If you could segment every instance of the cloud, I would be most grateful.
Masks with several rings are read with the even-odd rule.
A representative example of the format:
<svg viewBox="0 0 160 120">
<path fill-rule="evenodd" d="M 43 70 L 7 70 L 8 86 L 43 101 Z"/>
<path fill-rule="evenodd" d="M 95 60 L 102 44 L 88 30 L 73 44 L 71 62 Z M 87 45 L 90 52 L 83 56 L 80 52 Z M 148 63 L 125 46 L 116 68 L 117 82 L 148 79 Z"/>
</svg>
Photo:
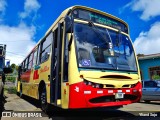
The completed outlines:
<svg viewBox="0 0 160 120">
<path fill-rule="evenodd" d="M 135 0 L 129 3 L 122 8 L 125 8 L 129 7 L 133 10 L 131 11 L 139 11 L 143 13 L 140 15 L 140 17 L 143 21 L 144 20 L 150 20 L 150 19 L 160 15 L 160 5 L 159 7 L 160 3 L 160 0 Z"/>
<path fill-rule="evenodd" d="M 160 33 L 159 35 L 160 22 L 155 22 L 157 23 L 154 23 L 151 27 L 149 31 L 144 32 L 142 31 L 139 35 L 134 42 L 134 46 L 137 54 L 139 53 L 144 54 L 149 54 L 160 53 L 160 46 L 159 48 L 160 42 Z"/>
<path fill-rule="evenodd" d="M 24 24 L 25 23 L 20 23 L 18 26 L 13 27 L 5 25 L 0 25 L 0 31 L 1 41 L 3 44 L 7 44 L 7 48 L 6 59 L 10 59 L 12 64 L 13 63 L 14 63 L 18 65 L 18 64 L 22 62 L 22 61 L 27 55 L 35 45 L 37 43 L 33 41 L 33 39 L 35 32 L 35 28 L 36 27 L 32 26 L 29 27 Z"/>
<path fill-rule="evenodd" d="M 5 15 L 5 11 L 7 6 L 7 2 L 4 0 L 0 0 L 0 23 L 4 22 L 3 21 L 3 16 Z"/>
<path fill-rule="evenodd" d="M 0 0 L 0 13 L 3 14 L 4 14 L 4 13 L 6 9 L 7 4 L 5 0 Z"/>
<path fill-rule="evenodd" d="M 22 19 L 18 25 L 11 26 L 6 24 L 0 24 L 0 34 L 1 38 L 0 40 L 0 44 L 6 44 L 7 46 L 6 60 L 7 59 L 9 59 L 11 61 L 11 65 L 13 63 L 17 64 L 17 65 L 21 63 L 23 59 L 27 56 L 30 51 L 32 50 L 36 43 L 34 40 L 34 39 L 36 32 L 36 26 L 34 26 L 32 22 L 36 15 L 39 8 L 40 8 L 40 4 L 36 1 L 38 0 L 25 0 L 24 5 L 24 11 L 19 14 L 21 16 L 17 16 L 18 19 L 19 17 Z M 3 12 L 4 14 L 7 4 L 5 0 L 0 0 L 0 12 Z M 23 20 L 26 18 L 30 17 L 30 15 L 34 15 L 32 17 L 32 19 L 27 19 L 27 21 Z M 2 21 L 6 19 L 2 17 Z M 28 23 L 32 23 L 30 25 L 26 24 Z"/>
<path fill-rule="evenodd" d="M 41 6 L 38 2 L 37 0 L 25 0 L 24 7 L 24 11 L 19 14 L 19 16 L 23 19 L 27 17 L 30 17 L 30 15 L 35 14 L 36 14 L 38 10 Z"/>
</svg>

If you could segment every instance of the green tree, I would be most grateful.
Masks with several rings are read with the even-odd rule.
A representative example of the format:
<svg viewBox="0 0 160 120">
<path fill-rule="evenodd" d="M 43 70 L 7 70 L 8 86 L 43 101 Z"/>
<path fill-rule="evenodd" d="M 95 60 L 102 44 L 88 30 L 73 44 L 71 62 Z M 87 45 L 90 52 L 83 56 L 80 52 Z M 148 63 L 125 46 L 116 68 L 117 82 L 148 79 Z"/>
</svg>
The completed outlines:
<svg viewBox="0 0 160 120">
<path fill-rule="evenodd" d="M 14 64 L 11 64 L 11 68 L 14 69 L 16 68 L 16 64 L 12 63 Z"/>
</svg>

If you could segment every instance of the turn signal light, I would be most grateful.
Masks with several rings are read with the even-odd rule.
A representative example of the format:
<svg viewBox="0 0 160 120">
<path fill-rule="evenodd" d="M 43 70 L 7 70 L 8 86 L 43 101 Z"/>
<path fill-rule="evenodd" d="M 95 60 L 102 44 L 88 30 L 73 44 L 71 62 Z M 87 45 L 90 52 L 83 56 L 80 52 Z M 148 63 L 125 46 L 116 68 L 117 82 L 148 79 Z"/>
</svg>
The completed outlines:
<svg viewBox="0 0 160 120">
<path fill-rule="evenodd" d="M 83 75 L 80 75 L 80 78 L 83 79 Z"/>
</svg>

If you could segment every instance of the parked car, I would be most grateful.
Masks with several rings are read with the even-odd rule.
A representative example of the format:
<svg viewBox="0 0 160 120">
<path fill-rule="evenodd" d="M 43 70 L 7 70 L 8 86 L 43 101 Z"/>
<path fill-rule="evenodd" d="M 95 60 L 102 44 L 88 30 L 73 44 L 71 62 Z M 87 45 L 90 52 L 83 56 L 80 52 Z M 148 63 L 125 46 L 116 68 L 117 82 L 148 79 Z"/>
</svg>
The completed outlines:
<svg viewBox="0 0 160 120">
<path fill-rule="evenodd" d="M 149 103 L 151 101 L 160 101 L 160 83 L 158 81 L 154 80 L 145 80 L 143 81 L 142 82 L 142 96 L 141 100 L 142 100 Z"/>
</svg>

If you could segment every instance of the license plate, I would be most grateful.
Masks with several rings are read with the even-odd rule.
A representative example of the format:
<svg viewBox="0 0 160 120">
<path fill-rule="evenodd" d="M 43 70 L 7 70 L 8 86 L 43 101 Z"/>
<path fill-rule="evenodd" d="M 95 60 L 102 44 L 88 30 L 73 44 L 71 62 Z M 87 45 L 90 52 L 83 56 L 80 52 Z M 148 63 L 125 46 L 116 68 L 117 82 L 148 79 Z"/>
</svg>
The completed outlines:
<svg viewBox="0 0 160 120">
<path fill-rule="evenodd" d="M 124 93 L 116 93 L 115 95 L 115 99 L 120 99 L 124 98 Z"/>
</svg>

